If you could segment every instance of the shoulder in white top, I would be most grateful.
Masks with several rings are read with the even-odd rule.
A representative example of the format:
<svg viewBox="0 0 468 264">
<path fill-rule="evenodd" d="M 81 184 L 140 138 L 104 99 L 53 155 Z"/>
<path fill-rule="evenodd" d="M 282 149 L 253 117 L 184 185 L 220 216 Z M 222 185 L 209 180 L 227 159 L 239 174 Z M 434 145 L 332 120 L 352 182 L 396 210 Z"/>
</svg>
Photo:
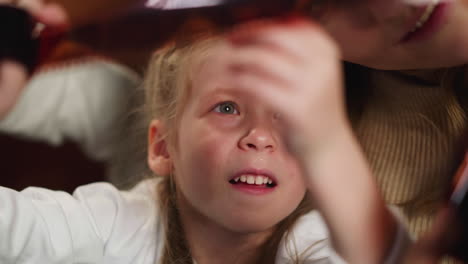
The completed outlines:
<svg viewBox="0 0 468 264">
<path fill-rule="evenodd" d="M 53 191 L 41 188 L 28 188 L 20 193 L 0 186 L 0 257 L 0 264 L 35 264 L 39 263 L 58 264 L 70 263 L 105 264 L 152 264 L 159 263 L 164 242 L 164 232 L 156 194 L 156 180 L 145 180 L 129 191 L 119 191 L 109 183 L 96 183 L 80 187 L 71 195 L 58 191 Z M 300 253 L 304 252 L 308 264 L 343 263 L 334 253 L 329 244 L 328 235 L 325 224 L 317 212 L 311 212 L 300 219 L 296 224 L 288 241 L 282 241 L 276 259 L 276 264 L 290 263 L 292 250 L 296 250 Z"/>
</svg>

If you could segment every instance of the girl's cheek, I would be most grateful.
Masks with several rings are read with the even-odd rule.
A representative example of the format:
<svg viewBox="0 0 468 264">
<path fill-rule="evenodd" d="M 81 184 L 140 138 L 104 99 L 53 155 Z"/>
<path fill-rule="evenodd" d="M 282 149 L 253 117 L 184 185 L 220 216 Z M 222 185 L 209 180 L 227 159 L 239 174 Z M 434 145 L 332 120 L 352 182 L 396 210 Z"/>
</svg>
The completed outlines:
<svg viewBox="0 0 468 264">
<path fill-rule="evenodd" d="M 209 124 L 210 122 L 211 129 L 231 130 L 240 127 L 241 123 L 241 118 L 237 115 L 230 115 L 215 113 L 211 113 L 211 115 L 208 119 Z"/>
</svg>

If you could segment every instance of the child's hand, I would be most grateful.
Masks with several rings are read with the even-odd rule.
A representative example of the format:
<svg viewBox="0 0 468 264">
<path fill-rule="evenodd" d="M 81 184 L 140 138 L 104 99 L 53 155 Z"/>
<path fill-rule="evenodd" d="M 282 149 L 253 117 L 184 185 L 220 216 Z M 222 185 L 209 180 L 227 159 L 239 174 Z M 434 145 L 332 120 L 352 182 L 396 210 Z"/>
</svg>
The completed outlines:
<svg viewBox="0 0 468 264">
<path fill-rule="evenodd" d="M 335 138 L 343 129 L 348 128 L 344 112 L 341 69 L 337 46 L 320 27 L 305 19 L 293 18 L 288 21 L 272 22 L 259 22 L 242 26 L 230 35 L 237 52 L 234 56 L 239 69 L 238 81 L 246 87 L 252 87 L 257 97 L 270 105 L 279 120 L 282 134 L 289 149 L 298 158 L 308 158 Z"/>
<path fill-rule="evenodd" d="M 278 116 L 278 124 L 284 140 L 289 150 L 298 160 L 303 169 L 304 178 L 314 203 L 326 220 L 335 249 L 348 263 L 382 263 L 392 246 L 396 229 L 396 222 L 386 207 L 380 195 L 364 156 L 353 134 L 345 113 L 342 85 L 341 66 L 336 45 L 318 26 L 305 20 L 296 19 L 287 21 L 250 24 L 242 27 L 231 36 L 234 47 L 233 62 L 238 75 L 234 79 L 240 87 L 246 87 L 251 90 L 251 94 L 263 103 L 267 103 Z"/>
</svg>

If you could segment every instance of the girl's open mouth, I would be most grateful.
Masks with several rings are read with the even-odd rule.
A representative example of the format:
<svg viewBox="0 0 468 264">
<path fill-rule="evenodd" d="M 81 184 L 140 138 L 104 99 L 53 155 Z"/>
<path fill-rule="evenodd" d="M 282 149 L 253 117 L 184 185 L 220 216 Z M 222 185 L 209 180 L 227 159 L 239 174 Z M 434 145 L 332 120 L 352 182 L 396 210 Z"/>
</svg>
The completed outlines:
<svg viewBox="0 0 468 264">
<path fill-rule="evenodd" d="M 229 179 L 229 182 L 234 189 L 250 195 L 264 195 L 270 193 L 274 191 L 278 185 L 278 181 L 270 170 L 249 168 L 239 171 Z"/>
<path fill-rule="evenodd" d="M 269 177 L 268 176 L 260 175 L 243 174 L 232 179 L 229 182 L 234 185 L 245 185 L 253 187 L 268 188 L 273 188 L 277 185 L 275 181 Z"/>
</svg>

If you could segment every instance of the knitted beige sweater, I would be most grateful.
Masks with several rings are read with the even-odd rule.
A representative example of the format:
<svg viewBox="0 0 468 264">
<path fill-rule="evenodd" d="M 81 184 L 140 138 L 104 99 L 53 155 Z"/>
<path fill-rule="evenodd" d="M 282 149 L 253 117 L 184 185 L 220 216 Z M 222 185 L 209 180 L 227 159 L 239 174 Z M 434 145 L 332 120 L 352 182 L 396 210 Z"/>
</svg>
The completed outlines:
<svg viewBox="0 0 468 264">
<path fill-rule="evenodd" d="M 459 157 L 458 151 L 467 126 L 467 114 L 457 98 L 453 89 L 444 89 L 436 82 L 419 81 L 412 77 L 405 76 L 401 73 L 382 71 L 372 71 L 370 77 L 370 90 L 364 104 L 363 109 L 358 118 L 353 116 L 355 132 L 362 145 L 387 202 L 398 207 L 407 218 L 411 233 L 417 237 L 430 227 L 435 213 L 451 182 L 455 161 Z"/>
</svg>

